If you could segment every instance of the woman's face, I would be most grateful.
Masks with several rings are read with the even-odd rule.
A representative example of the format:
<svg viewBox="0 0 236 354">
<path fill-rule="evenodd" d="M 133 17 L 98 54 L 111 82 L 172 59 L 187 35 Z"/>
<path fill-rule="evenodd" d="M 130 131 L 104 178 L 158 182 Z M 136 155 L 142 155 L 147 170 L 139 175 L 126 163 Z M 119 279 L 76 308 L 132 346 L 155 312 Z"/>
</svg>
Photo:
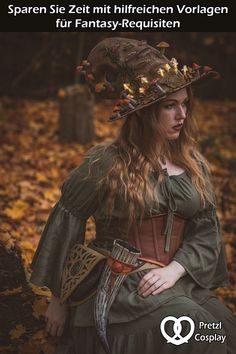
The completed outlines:
<svg viewBox="0 0 236 354">
<path fill-rule="evenodd" d="M 188 96 L 186 88 L 182 89 L 169 95 L 159 103 L 158 108 L 158 123 L 161 127 L 163 133 L 165 137 L 169 140 L 173 140 L 178 138 L 179 136 L 185 120 L 186 119 L 188 102 Z"/>
</svg>

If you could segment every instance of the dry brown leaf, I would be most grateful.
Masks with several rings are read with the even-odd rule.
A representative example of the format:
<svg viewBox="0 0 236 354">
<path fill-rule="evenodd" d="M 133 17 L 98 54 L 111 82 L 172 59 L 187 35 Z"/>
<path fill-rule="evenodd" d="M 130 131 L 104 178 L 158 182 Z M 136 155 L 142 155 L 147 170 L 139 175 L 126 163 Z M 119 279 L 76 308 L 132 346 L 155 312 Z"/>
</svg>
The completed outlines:
<svg viewBox="0 0 236 354">
<path fill-rule="evenodd" d="M 38 182 L 46 182 L 48 179 L 44 173 L 37 172 L 36 174 L 36 178 Z"/>
<path fill-rule="evenodd" d="M 32 306 L 33 310 L 33 315 L 37 318 L 38 318 L 39 320 L 40 316 L 44 316 L 48 305 L 48 302 L 46 297 L 41 297 L 43 298 L 37 299 L 35 300 Z"/>
<path fill-rule="evenodd" d="M 62 88 L 58 90 L 58 97 L 63 98 L 67 96 L 65 95 L 67 95 L 65 90 Z"/>
<path fill-rule="evenodd" d="M 46 335 L 44 330 L 40 330 L 35 333 L 35 334 L 31 336 L 29 340 L 18 347 L 18 349 L 17 354 L 52 354 L 55 352 L 56 340 L 51 338 Z"/>
<path fill-rule="evenodd" d="M 34 251 L 34 246 L 28 241 L 20 241 L 19 244 L 20 247 L 26 250 L 29 250 Z"/>
<path fill-rule="evenodd" d="M 33 141 L 33 137 L 31 135 L 24 133 L 26 134 L 20 134 L 18 138 L 21 145 L 26 148 L 30 145 L 31 145 Z"/>
<path fill-rule="evenodd" d="M 9 232 L 8 231 L 4 231 L 0 230 L 1 234 L 1 241 L 4 245 L 6 249 L 6 250 L 10 251 L 9 250 L 14 247 L 14 241 L 11 236 Z"/>
<path fill-rule="evenodd" d="M 22 286 L 15 288 L 10 290 L 8 289 L 4 291 L 0 292 L 0 296 L 14 295 L 18 294 L 22 292 Z"/>
<path fill-rule="evenodd" d="M 48 340 L 44 343 L 42 345 L 42 350 L 44 354 L 53 354 L 55 353 L 55 349 L 56 345 L 58 339 L 56 338 L 54 339 Z"/>
<path fill-rule="evenodd" d="M 21 324 L 17 324 L 14 328 L 9 331 L 9 335 L 11 339 L 15 339 L 19 338 L 26 332 L 26 328 Z"/>
<path fill-rule="evenodd" d="M 11 235 L 14 239 L 18 239 L 22 237 L 22 235 L 17 228 L 16 230 L 14 229 L 11 230 Z"/>
<path fill-rule="evenodd" d="M 31 284 L 32 291 L 33 291 L 36 295 L 43 296 L 50 298 L 51 297 L 51 293 L 49 289 L 45 287 L 40 287 L 33 284 Z"/>
<path fill-rule="evenodd" d="M 51 168 L 49 172 L 50 177 L 57 179 L 60 175 L 60 171 L 56 168 Z"/>
<path fill-rule="evenodd" d="M 31 339 L 30 341 L 25 342 L 22 344 L 18 346 L 18 349 L 17 354 L 42 354 L 41 347 L 36 345 L 35 341 Z"/>
<path fill-rule="evenodd" d="M 10 223 L 5 222 L 1 222 L 0 226 L 3 231 L 5 232 L 6 231 L 10 231 L 12 229 L 12 225 L 8 224 Z"/>
<path fill-rule="evenodd" d="M 13 145 L 3 144 L 2 147 L 3 151 L 10 152 L 14 152 L 15 148 L 15 146 Z"/>
<path fill-rule="evenodd" d="M 227 243 L 225 246 L 225 249 L 227 260 L 229 263 L 232 263 L 234 259 L 235 253 L 235 249 L 232 247 L 233 246 Z"/>
<path fill-rule="evenodd" d="M 37 131 L 41 129 L 42 125 L 39 123 L 32 120 L 29 122 L 29 124 L 30 128 L 35 131 Z"/>
<path fill-rule="evenodd" d="M 11 207 L 7 208 L 4 210 L 4 214 L 11 218 L 15 220 L 18 220 L 22 218 L 25 214 L 29 207 L 29 205 L 25 202 L 21 200 L 15 200 L 11 205 Z"/>
<path fill-rule="evenodd" d="M 44 191 L 43 195 L 44 193 L 44 198 L 51 201 L 55 201 L 59 198 L 60 192 L 58 188 L 53 188 L 49 189 L 45 191 Z"/>
<path fill-rule="evenodd" d="M 47 340 L 47 334 L 45 330 L 43 329 L 41 329 L 39 330 L 33 334 L 31 338 L 32 338 L 32 340 L 42 343 L 45 343 Z"/>
</svg>

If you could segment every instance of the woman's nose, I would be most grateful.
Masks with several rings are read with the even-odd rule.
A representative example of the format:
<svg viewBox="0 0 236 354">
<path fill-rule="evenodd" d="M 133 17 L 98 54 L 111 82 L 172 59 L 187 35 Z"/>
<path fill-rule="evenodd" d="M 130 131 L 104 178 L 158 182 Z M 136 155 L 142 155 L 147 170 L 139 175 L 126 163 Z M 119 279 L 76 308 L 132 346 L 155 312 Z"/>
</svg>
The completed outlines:
<svg viewBox="0 0 236 354">
<path fill-rule="evenodd" d="M 186 107 L 184 107 L 181 105 L 178 106 L 177 114 L 178 115 L 176 115 L 178 119 L 185 119 L 186 117 Z"/>
</svg>

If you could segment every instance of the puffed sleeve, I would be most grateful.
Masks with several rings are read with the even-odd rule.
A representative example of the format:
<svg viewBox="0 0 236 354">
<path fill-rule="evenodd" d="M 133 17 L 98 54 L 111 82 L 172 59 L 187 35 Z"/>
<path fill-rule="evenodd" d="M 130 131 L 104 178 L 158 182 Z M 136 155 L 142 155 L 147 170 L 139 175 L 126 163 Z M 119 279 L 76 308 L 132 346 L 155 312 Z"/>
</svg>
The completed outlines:
<svg viewBox="0 0 236 354">
<path fill-rule="evenodd" d="M 47 286 L 55 296 L 59 296 L 60 292 L 61 278 L 65 260 L 70 249 L 76 242 L 84 242 L 86 227 L 86 221 L 94 212 L 98 206 L 102 197 L 102 193 L 96 187 L 96 182 L 98 175 L 100 176 L 105 167 L 100 163 L 96 163 L 91 166 L 91 157 L 88 153 L 88 157 L 84 159 L 80 166 L 73 170 L 63 184 L 61 192 L 61 197 L 52 210 L 44 229 L 38 246 L 31 265 L 32 269 L 32 273 L 30 278 L 30 282 L 42 286 Z"/>
<path fill-rule="evenodd" d="M 197 284 L 204 288 L 212 289 L 221 286 L 229 285 L 227 268 L 225 258 L 223 240 L 222 242 L 219 220 L 216 214 L 215 206 L 211 205 L 198 211 L 187 223 L 184 234 L 184 240 L 181 248 L 179 248 L 173 258 L 175 260 L 181 264 Z"/>
</svg>

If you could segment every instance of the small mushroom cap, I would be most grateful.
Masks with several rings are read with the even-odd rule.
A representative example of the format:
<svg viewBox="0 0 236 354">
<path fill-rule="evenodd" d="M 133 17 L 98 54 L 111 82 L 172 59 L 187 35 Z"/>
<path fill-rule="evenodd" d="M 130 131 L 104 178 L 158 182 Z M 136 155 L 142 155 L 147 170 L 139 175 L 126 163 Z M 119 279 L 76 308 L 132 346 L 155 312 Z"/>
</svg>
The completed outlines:
<svg viewBox="0 0 236 354">
<path fill-rule="evenodd" d="M 207 72 L 212 70 L 212 68 L 208 66 L 204 66 L 204 72 Z"/>
<path fill-rule="evenodd" d="M 194 69 L 199 69 L 201 66 L 195 63 L 194 62 L 192 66 L 193 68 Z"/>
<path fill-rule="evenodd" d="M 159 43 L 155 46 L 158 48 L 168 48 L 171 46 L 166 42 L 163 41 Z"/>
</svg>

